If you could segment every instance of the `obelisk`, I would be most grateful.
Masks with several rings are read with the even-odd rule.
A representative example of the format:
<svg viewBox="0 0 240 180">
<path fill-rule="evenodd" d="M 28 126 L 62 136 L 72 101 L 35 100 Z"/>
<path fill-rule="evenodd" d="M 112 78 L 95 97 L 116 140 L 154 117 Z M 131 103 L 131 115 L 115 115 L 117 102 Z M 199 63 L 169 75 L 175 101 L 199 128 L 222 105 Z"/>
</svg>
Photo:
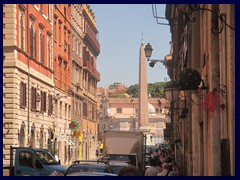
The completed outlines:
<svg viewBox="0 0 240 180">
<path fill-rule="evenodd" d="M 144 48 L 144 43 L 142 38 L 142 40 L 139 56 L 139 100 L 138 114 L 139 120 L 139 130 L 142 131 L 149 131 L 148 120 L 148 98 L 147 93 L 148 95 L 147 88 L 147 73 L 146 62 L 146 58 Z"/>
</svg>

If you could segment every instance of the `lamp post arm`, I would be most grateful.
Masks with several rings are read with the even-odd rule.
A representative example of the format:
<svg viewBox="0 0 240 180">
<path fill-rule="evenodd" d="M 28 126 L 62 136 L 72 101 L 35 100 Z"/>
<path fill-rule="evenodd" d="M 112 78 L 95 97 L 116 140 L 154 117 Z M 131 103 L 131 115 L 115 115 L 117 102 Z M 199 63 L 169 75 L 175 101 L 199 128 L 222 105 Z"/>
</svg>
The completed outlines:
<svg viewBox="0 0 240 180">
<path fill-rule="evenodd" d="M 166 61 L 164 60 L 152 59 L 148 58 L 147 61 L 151 61 L 164 63 Z"/>
</svg>

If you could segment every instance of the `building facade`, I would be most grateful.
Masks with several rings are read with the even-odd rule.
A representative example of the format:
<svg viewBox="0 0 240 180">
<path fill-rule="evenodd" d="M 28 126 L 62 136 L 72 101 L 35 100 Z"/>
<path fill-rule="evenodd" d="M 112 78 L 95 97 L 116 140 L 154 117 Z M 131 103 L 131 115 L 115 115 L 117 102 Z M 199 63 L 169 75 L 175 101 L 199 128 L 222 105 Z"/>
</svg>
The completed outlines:
<svg viewBox="0 0 240 180">
<path fill-rule="evenodd" d="M 182 76 L 187 68 L 199 71 L 201 82 L 197 88 L 187 88 L 181 87 L 179 101 L 174 105 L 180 108 L 184 107 L 188 109 L 188 113 L 183 119 L 179 118 L 178 109 L 174 109 L 174 115 L 173 122 L 174 131 L 173 135 L 175 140 L 176 160 L 179 164 L 183 175 L 194 176 L 214 176 L 235 175 L 235 79 L 235 4 L 172 4 L 166 5 L 166 18 L 168 19 L 172 36 L 173 50 L 173 55 L 171 61 L 171 66 L 168 66 L 170 79 L 174 81 L 182 82 Z M 195 81 L 187 80 L 190 84 Z"/>
<path fill-rule="evenodd" d="M 139 122 L 138 112 L 139 106 L 139 102 L 138 98 L 132 98 L 128 97 L 122 98 L 109 97 L 107 92 L 112 93 L 112 91 L 106 90 L 98 93 L 98 100 L 99 104 L 98 111 L 99 123 L 98 127 L 99 137 L 98 141 L 102 142 L 102 136 L 104 131 L 118 130 L 125 131 L 140 131 Z M 164 107 L 167 107 L 167 101 L 163 98 L 148 98 L 148 102 L 147 104 L 148 110 L 147 114 L 149 123 L 148 124 L 150 130 L 147 135 L 146 142 L 147 145 L 155 145 L 158 143 L 165 143 L 164 134 L 164 130 L 166 126 L 170 121 L 170 117 L 168 115 L 168 110 Z"/>
<path fill-rule="evenodd" d="M 92 10 L 89 5 L 84 4 L 83 7 L 83 52 L 82 50 L 83 56 L 83 73 L 82 77 L 83 101 L 83 112 L 82 116 L 83 134 L 83 157 L 86 159 L 91 159 L 95 157 L 95 152 L 97 145 L 97 96 L 97 84 L 100 80 L 100 74 L 97 70 L 97 57 L 100 52 L 100 45 L 97 38 L 98 32 L 96 26 L 96 22 L 94 14 Z"/>
<path fill-rule="evenodd" d="M 96 24 L 94 14 L 89 5 L 77 4 L 4 4 L 3 7 L 3 115 L 3 159 L 4 165 L 9 164 L 10 150 L 10 146 L 22 147 L 45 148 L 49 149 L 51 153 L 58 155 L 62 164 L 70 164 L 72 160 L 85 158 L 88 159 L 95 157 L 95 147 L 94 138 L 97 133 L 96 129 L 97 118 L 96 91 L 97 83 L 100 79 L 100 74 L 97 70 L 97 57 L 100 52 L 100 46 L 96 36 L 98 32 L 96 28 Z M 92 145 L 86 144 L 83 149 L 84 140 L 84 131 L 87 132 L 89 141 Z"/>
<path fill-rule="evenodd" d="M 73 4 L 71 7 L 71 32 L 72 38 L 71 59 L 72 63 L 71 70 L 72 75 L 71 76 L 71 87 L 72 105 L 71 120 L 78 123 L 79 127 L 74 133 L 75 137 L 76 144 L 78 148 L 77 156 L 79 160 L 83 160 L 83 150 L 82 146 L 83 134 L 82 136 L 83 130 L 82 113 L 83 91 L 83 82 L 82 78 L 83 74 L 83 55 L 82 51 L 83 47 L 83 24 L 82 5 L 80 4 Z"/>
<path fill-rule="evenodd" d="M 57 126 L 55 132 L 58 138 L 56 144 L 58 150 L 59 156 L 63 164 L 67 164 L 71 162 L 72 159 L 75 159 L 75 143 L 73 144 L 74 141 L 72 137 L 72 133 L 70 129 L 69 130 L 69 125 L 71 121 L 71 110 L 72 106 L 71 101 L 71 97 L 69 93 L 70 88 L 71 68 L 71 60 L 70 56 L 71 52 L 71 26 L 70 24 L 71 8 L 70 4 L 54 4 L 54 26 L 53 31 L 54 43 L 53 47 L 54 47 L 53 55 L 54 61 L 54 77 L 55 93 L 54 104 L 55 118 Z"/>
<path fill-rule="evenodd" d="M 3 13 L 3 55 L 4 59 L 3 64 L 3 134 L 3 160 L 4 164 L 8 163 L 10 150 L 10 146 L 16 146 L 23 147 L 27 146 L 36 147 L 47 148 L 54 139 L 52 133 L 55 126 L 55 118 L 53 110 L 54 85 L 53 66 L 53 56 L 52 52 L 53 46 L 53 5 L 49 4 L 44 5 L 36 4 L 4 4 Z"/>
</svg>

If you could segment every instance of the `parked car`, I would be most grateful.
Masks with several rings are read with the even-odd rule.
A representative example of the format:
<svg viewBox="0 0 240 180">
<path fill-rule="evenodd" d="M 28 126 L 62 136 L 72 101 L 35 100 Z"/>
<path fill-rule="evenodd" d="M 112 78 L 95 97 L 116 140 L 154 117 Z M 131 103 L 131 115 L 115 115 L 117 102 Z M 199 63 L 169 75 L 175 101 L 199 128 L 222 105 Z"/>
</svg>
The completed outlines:
<svg viewBox="0 0 240 180">
<path fill-rule="evenodd" d="M 76 173 L 72 173 L 66 176 L 117 176 L 117 174 L 108 173 L 96 172 L 74 172 Z"/>
<path fill-rule="evenodd" d="M 49 151 L 45 149 L 36 148 L 22 147 L 12 147 L 11 145 L 10 150 L 10 165 L 6 167 L 3 167 L 3 175 L 6 176 L 62 176 L 67 169 L 68 168 L 64 166 L 59 164 Z"/>
<path fill-rule="evenodd" d="M 89 175 L 91 174 L 93 175 L 97 173 L 106 173 L 109 167 L 109 165 L 103 162 L 97 161 L 82 161 L 78 160 L 76 161 L 75 161 L 69 166 L 64 175 L 65 176 L 76 175 L 80 176 L 79 175 L 87 174 Z M 110 173 L 112 172 L 107 172 Z"/>
<path fill-rule="evenodd" d="M 111 168 L 114 174 L 119 174 L 120 170 L 124 167 L 129 166 L 129 163 L 128 162 L 120 161 L 116 161 L 112 160 L 114 161 L 108 160 L 110 161 L 107 161 L 108 164 Z"/>
</svg>

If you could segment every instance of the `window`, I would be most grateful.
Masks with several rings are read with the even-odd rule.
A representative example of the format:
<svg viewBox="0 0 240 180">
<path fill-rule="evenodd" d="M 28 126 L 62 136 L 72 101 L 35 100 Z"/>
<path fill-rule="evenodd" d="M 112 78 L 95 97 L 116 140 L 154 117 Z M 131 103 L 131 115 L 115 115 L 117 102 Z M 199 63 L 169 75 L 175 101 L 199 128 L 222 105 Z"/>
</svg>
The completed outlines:
<svg viewBox="0 0 240 180">
<path fill-rule="evenodd" d="M 117 113 L 122 113 L 122 108 L 117 108 Z"/>
<path fill-rule="evenodd" d="M 67 120 L 67 104 L 65 104 L 65 120 Z"/>
<path fill-rule="evenodd" d="M 76 68 L 76 72 L 75 77 L 74 75 L 76 82 L 75 80 L 77 86 L 78 83 L 79 84 L 80 75 L 79 72 L 78 68 Z"/>
<path fill-rule="evenodd" d="M 43 4 L 40 4 L 40 12 L 43 13 Z"/>
<path fill-rule="evenodd" d="M 63 39 L 65 44 L 66 38 L 66 32 L 67 30 L 65 25 L 64 28 L 64 34 Z"/>
<path fill-rule="evenodd" d="M 79 102 L 75 101 L 75 117 L 79 116 L 78 115 L 78 103 Z"/>
<path fill-rule="evenodd" d="M 70 120 L 71 115 L 70 110 L 71 112 L 71 105 L 69 105 L 68 112 L 68 120 Z"/>
<path fill-rule="evenodd" d="M 87 103 L 85 102 L 83 102 L 83 116 L 86 117 L 87 117 Z"/>
<path fill-rule="evenodd" d="M 39 35 L 39 41 L 40 49 L 39 53 L 40 57 L 40 62 L 43 63 L 44 63 L 44 35 L 43 28 L 41 27 L 38 29 L 40 30 Z"/>
<path fill-rule="evenodd" d="M 81 58 L 81 44 L 80 42 L 78 47 L 79 51 L 78 49 L 78 54 Z"/>
<path fill-rule="evenodd" d="M 68 49 L 68 45 L 66 41 L 64 41 L 64 50 L 66 53 Z"/>
<path fill-rule="evenodd" d="M 96 119 L 95 118 L 95 109 L 96 108 L 92 107 L 92 120 Z"/>
<path fill-rule="evenodd" d="M 19 143 L 20 147 L 25 147 L 25 126 L 24 122 L 22 122 L 19 135 Z"/>
<path fill-rule="evenodd" d="M 25 48 L 25 18 L 24 11 L 20 6 L 19 8 L 19 40 L 20 44 L 19 44 L 21 49 L 24 50 Z"/>
<path fill-rule="evenodd" d="M 78 50 L 79 46 L 78 48 L 79 43 L 77 38 L 76 40 L 75 45 L 75 53 L 78 54 L 79 52 L 78 53 L 79 48 Z"/>
<path fill-rule="evenodd" d="M 36 141 L 35 138 L 35 126 L 34 123 L 31 127 L 30 140 L 30 145 L 33 149 L 35 146 Z"/>
<path fill-rule="evenodd" d="M 79 114 L 80 119 L 82 117 L 82 113 L 81 108 L 82 110 L 82 105 L 80 101 L 79 106 L 79 110 L 78 108 Z"/>
<path fill-rule="evenodd" d="M 26 106 L 26 83 L 21 82 L 20 85 L 20 108 L 25 108 Z"/>
<path fill-rule="evenodd" d="M 58 30 L 59 36 L 59 45 L 63 45 L 62 44 L 61 35 L 62 37 L 61 31 L 62 33 L 61 28 L 61 23 L 59 21 L 59 32 Z"/>
<path fill-rule="evenodd" d="M 59 84 L 60 82 L 59 86 L 62 87 L 62 65 L 61 65 L 63 61 L 63 60 L 60 56 L 58 59 L 58 75 L 57 75 L 59 78 Z"/>
<path fill-rule="evenodd" d="M 20 166 L 24 166 L 32 168 L 35 168 L 35 158 L 33 154 L 29 152 L 27 152 L 21 151 L 19 154 L 19 164 Z"/>
<path fill-rule="evenodd" d="M 32 111 L 36 111 L 36 98 L 37 92 L 36 88 L 32 87 L 31 88 L 31 109 Z"/>
<path fill-rule="evenodd" d="M 73 110 L 72 114 L 74 117 L 75 107 L 75 101 L 73 101 L 72 106 L 73 104 L 72 108 Z"/>
<path fill-rule="evenodd" d="M 60 118 L 62 118 L 62 101 L 60 101 Z"/>
<path fill-rule="evenodd" d="M 52 20 L 52 4 L 48 4 L 48 19 L 51 20 Z"/>
<path fill-rule="evenodd" d="M 75 39 L 74 34 L 72 37 L 72 50 L 75 51 L 74 47 L 75 48 L 74 42 L 76 41 L 74 41 Z"/>
<path fill-rule="evenodd" d="M 46 92 L 41 91 L 41 112 L 46 112 Z"/>
<path fill-rule="evenodd" d="M 48 34 L 47 37 L 47 64 L 48 68 L 52 69 L 51 68 L 52 61 L 51 50 L 51 35 Z"/>
<path fill-rule="evenodd" d="M 57 37 L 57 21 L 58 20 L 54 19 L 54 37 L 55 41 Z"/>
<path fill-rule="evenodd" d="M 36 58 L 36 34 L 35 25 L 35 21 L 34 19 L 30 19 L 30 54 L 32 58 Z"/>
<path fill-rule="evenodd" d="M 48 95 L 48 114 L 49 116 L 52 115 L 53 111 L 53 101 L 52 103 L 53 100 L 52 95 Z"/>
</svg>

